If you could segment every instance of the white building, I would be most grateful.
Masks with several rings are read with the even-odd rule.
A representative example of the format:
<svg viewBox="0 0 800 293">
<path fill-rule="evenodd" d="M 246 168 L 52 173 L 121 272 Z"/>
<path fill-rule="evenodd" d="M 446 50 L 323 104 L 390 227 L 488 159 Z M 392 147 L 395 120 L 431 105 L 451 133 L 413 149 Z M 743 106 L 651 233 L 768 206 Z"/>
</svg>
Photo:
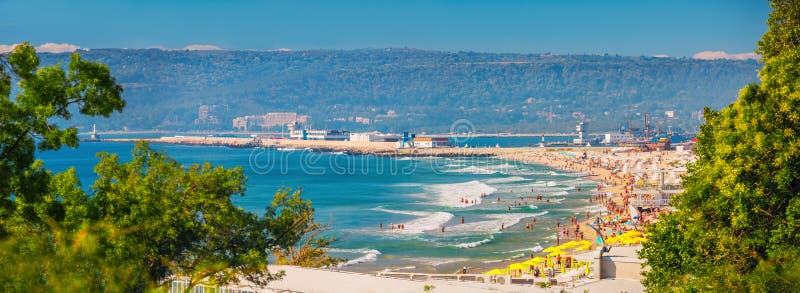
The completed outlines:
<svg viewBox="0 0 800 293">
<path fill-rule="evenodd" d="M 290 134 L 290 138 L 294 139 L 307 140 L 327 140 L 344 141 L 349 139 L 350 135 L 349 131 L 341 130 L 308 130 L 304 129 L 302 130 L 293 130 Z"/>
<path fill-rule="evenodd" d="M 395 142 L 399 140 L 398 136 L 383 134 L 376 132 L 370 133 L 350 133 L 349 141 L 354 142 Z"/>
<path fill-rule="evenodd" d="M 413 139 L 414 147 L 419 148 L 426 148 L 445 147 L 449 147 L 451 146 L 449 138 L 445 137 L 416 137 Z"/>
<path fill-rule="evenodd" d="M 606 133 L 602 142 L 601 140 L 601 144 L 610 144 L 628 141 L 632 141 L 634 137 L 633 136 L 632 134 L 628 133 L 622 133 L 616 132 L 618 133 Z"/>
</svg>

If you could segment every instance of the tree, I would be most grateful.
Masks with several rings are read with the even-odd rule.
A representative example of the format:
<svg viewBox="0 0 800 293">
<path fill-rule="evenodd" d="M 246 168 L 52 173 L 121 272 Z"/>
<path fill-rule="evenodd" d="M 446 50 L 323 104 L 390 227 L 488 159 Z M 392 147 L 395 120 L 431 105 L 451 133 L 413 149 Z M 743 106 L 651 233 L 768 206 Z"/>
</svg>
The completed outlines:
<svg viewBox="0 0 800 293">
<path fill-rule="evenodd" d="M 106 65 L 82 60 L 79 54 L 73 53 L 66 72 L 60 63 L 53 66 L 39 68 L 39 59 L 33 46 L 26 42 L 19 45 L 5 58 L 0 58 L 0 116 L 0 179 L 0 223 L 0 238 L 14 228 L 37 229 L 43 225 L 39 211 L 57 209 L 58 202 L 41 200 L 47 191 L 50 172 L 43 169 L 43 163 L 34 161 L 34 150 L 55 150 L 64 146 L 77 147 L 77 129 L 73 127 L 62 129 L 52 122 L 54 118 L 70 119 L 72 115 L 70 108 L 76 106 L 80 113 L 91 116 L 101 115 L 107 117 L 114 111 L 120 112 L 126 103 L 121 97 L 122 89 L 111 75 Z M 16 99 L 10 99 L 12 77 L 18 80 Z M 40 205 L 51 204 L 49 208 Z M 12 218 L 20 220 L 12 223 Z"/>
<path fill-rule="evenodd" d="M 649 291 L 671 290 L 706 291 L 797 292 L 800 288 L 800 245 L 800 236 L 797 232 L 800 227 L 800 126 L 800 22 L 800 0 L 774 0 L 768 24 L 770 28 L 759 43 L 758 51 L 763 57 L 764 66 L 759 75 L 762 83 L 749 85 L 741 90 L 737 101 L 719 111 L 706 110 L 706 121 L 698 136 L 697 161 L 689 166 L 689 172 L 684 181 L 685 192 L 674 199 L 672 204 L 678 209 L 647 229 L 650 242 L 644 244 L 640 254 L 651 268 L 643 282 Z"/>
<path fill-rule="evenodd" d="M 326 231 L 327 227 L 314 221 L 314 211 L 310 201 L 301 199 L 301 190 L 293 191 L 285 187 L 274 194 L 272 204 L 266 208 L 267 229 L 275 238 L 275 244 L 272 249 L 273 254 L 277 257 L 277 264 L 292 265 L 311 267 L 327 267 L 336 265 L 343 260 L 329 256 L 326 249 L 334 240 L 320 237 L 320 233 Z"/>
<path fill-rule="evenodd" d="M 73 105 L 83 114 L 108 116 L 112 111 L 120 111 L 125 104 L 121 97 L 122 88 L 116 84 L 105 65 L 84 61 L 74 53 L 66 74 L 59 65 L 38 69 L 38 58 L 32 46 L 25 43 L 17 47 L 0 65 L 0 105 L 5 112 L 0 121 L 0 200 L 0 266 L 7 269 L 0 276 L 0 290 L 13 292 L 64 291 L 141 291 L 158 288 L 175 277 L 188 277 L 190 288 L 198 284 L 229 284 L 244 280 L 263 285 L 282 276 L 267 269 L 270 251 L 287 252 L 279 256 L 291 255 L 290 262 L 298 265 L 321 266 L 336 263 L 323 249 L 332 241 L 318 237 L 323 226 L 314 222 L 311 202 L 301 199 L 299 191 L 285 197 L 280 191 L 263 217 L 233 205 L 231 197 L 244 194 L 246 178 L 241 167 L 228 169 L 204 163 L 186 167 L 141 141 L 134 147 L 132 161 L 122 163 L 116 154 L 99 153 L 100 161 L 95 168 L 98 178 L 86 193 L 73 169 L 55 175 L 45 169 L 42 161 L 33 159 L 35 147 L 42 151 L 77 146 L 77 131 L 74 127 L 61 130 L 50 118 L 70 119 Z M 10 97 L 12 76 L 19 81 L 16 99 Z"/>
<path fill-rule="evenodd" d="M 140 142 L 134 148 L 132 161 L 121 164 L 115 154 L 99 153 L 101 160 L 95 168 L 98 178 L 93 185 L 94 196 L 91 201 L 98 214 L 97 219 L 126 231 L 109 244 L 109 258 L 122 260 L 129 259 L 141 260 L 142 271 L 147 273 L 141 280 L 166 281 L 172 275 L 188 277 L 190 286 L 203 282 L 214 284 L 236 283 L 242 278 L 262 286 L 279 276 L 271 274 L 266 270 L 268 253 L 276 242 L 267 229 L 267 220 L 234 205 L 230 197 L 244 194 L 245 180 L 241 166 L 230 169 L 214 167 L 207 163 L 193 165 L 185 168 L 179 163 L 149 148 L 146 143 Z M 296 242 L 286 241 L 282 245 L 292 245 Z"/>
</svg>

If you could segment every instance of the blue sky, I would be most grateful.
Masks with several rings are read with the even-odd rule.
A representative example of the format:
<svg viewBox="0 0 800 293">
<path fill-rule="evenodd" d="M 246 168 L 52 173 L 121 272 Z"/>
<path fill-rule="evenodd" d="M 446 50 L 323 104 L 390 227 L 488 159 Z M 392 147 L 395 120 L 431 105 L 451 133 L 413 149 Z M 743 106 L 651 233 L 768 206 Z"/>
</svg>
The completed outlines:
<svg viewBox="0 0 800 293">
<path fill-rule="evenodd" d="M 200 44 L 236 50 L 307 49 L 340 49 L 406 47 L 435 50 L 574 54 L 596 54 L 692 56 L 700 51 L 724 51 L 731 54 L 753 52 L 756 42 L 767 29 L 765 23 L 770 9 L 767 1 L 755 0 L 673 0 L 663 1 L 635 0 L 603 1 L 597 0 L 533 1 L 424 1 L 410 0 L 388 1 L 355 1 L 343 0 L 321 1 L 286 0 L 282 1 L 113 1 L 66 1 L 0 0 L 0 46 L 29 41 L 36 45 L 47 43 L 67 43 L 86 48 L 182 48 L 189 45 Z"/>
</svg>

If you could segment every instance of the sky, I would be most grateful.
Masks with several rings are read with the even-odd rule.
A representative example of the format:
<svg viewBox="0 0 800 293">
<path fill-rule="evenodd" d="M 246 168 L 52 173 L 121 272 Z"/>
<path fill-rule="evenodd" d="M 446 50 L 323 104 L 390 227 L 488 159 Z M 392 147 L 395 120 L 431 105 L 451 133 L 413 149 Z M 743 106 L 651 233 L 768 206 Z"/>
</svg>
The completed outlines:
<svg viewBox="0 0 800 293">
<path fill-rule="evenodd" d="M 353 49 L 399 47 L 449 51 L 574 54 L 616 54 L 630 56 L 660 56 L 704 58 L 753 58 L 757 40 L 767 30 L 766 21 L 770 9 L 767 0 L 622 0 L 608 1 L 596 0 L 462 1 L 406 0 L 389 1 L 313 0 L 254 1 L 172 1 L 138 0 L 70 1 L 0 0 L 0 51 L 23 41 L 29 41 L 43 50 L 66 51 L 82 48 L 139 48 L 257 50 Z"/>
</svg>

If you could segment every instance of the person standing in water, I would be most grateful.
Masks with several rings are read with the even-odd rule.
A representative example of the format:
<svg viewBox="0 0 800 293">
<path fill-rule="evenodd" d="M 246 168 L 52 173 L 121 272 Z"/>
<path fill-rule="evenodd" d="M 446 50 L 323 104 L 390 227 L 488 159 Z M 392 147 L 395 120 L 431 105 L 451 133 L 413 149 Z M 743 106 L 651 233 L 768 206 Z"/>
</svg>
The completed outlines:
<svg viewBox="0 0 800 293">
<path fill-rule="evenodd" d="M 462 216 L 461 219 L 461 224 L 464 224 L 465 222 L 464 216 Z"/>
</svg>

